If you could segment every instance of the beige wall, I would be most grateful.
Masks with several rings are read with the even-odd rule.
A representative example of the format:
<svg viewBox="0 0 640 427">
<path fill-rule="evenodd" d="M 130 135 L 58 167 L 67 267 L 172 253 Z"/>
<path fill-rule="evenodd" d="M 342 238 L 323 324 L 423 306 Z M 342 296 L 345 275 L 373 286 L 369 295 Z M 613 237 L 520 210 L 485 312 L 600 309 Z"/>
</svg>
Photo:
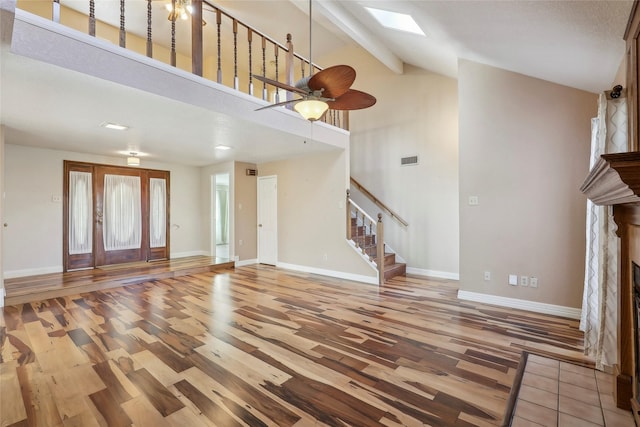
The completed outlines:
<svg viewBox="0 0 640 427">
<path fill-rule="evenodd" d="M 1 302 L 0 306 L 4 306 L 4 277 L 3 258 L 4 250 L 3 246 L 4 224 L 5 220 L 4 205 L 5 196 L 4 185 L 5 163 L 4 161 L 5 143 L 5 129 L 4 125 L 0 125 L 0 302 Z"/>
<path fill-rule="evenodd" d="M 257 258 L 257 176 L 246 176 L 246 169 L 257 169 L 256 164 L 237 162 L 235 165 L 234 190 L 235 208 L 235 252 L 240 261 L 245 260 L 252 260 Z"/>
<path fill-rule="evenodd" d="M 63 160 L 71 160 L 107 164 L 124 165 L 124 159 L 6 144 L 4 173 L 6 193 L 3 209 L 4 221 L 10 225 L 4 230 L 3 240 L 4 248 L 2 255 L 5 275 L 27 275 L 62 270 L 62 203 L 52 201 L 52 196 L 63 196 Z M 200 221 L 200 168 L 143 161 L 143 168 L 170 170 L 171 256 L 175 257 L 207 253 L 207 247 L 202 244 Z"/>
<path fill-rule="evenodd" d="M 457 82 L 453 79 L 407 65 L 403 76 L 393 73 L 361 49 L 349 48 L 333 56 L 321 59 L 323 64 L 349 64 L 357 70 L 357 77 L 352 87 L 373 94 L 378 102 L 369 109 L 352 112 L 350 116 L 351 132 L 351 175 L 410 224 L 406 229 L 390 218 L 385 216 L 385 241 L 405 259 L 409 268 L 418 269 L 421 273 L 457 277 L 458 269 L 458 107 Z M 353 198 L 374 218 L 380 209 L 367 202 L 358 192 L 354 191 Z M 419 165 L 400 167 L 400 158 L 414 155 L 419 156 Z"/>
<path fill-rule="evenodd" d="M 277 176 L 278 264 L 284 263 L 316 269 L 375 277 L 376 273 L 349 245 L 346 240 L 345 184 L 348 156 L 345 151 L 337 150 L 328 153 L 257 165 L 260 176 Z"/>
<path fill-rule="evenodd" d="M 588 172 L 590 137 L 590 119 L 596 115 L 596 95 L 461 59 L 459 64 L 460 224 L 460 290 L 577 308 L 581 306 L 584 272 L 586 199 L 578 189 Z M 509 286 L 508 274 L 534 276 L 539 279 L 539 288 Z M 468 196 L 479 196 L 479 206 L 468 206 Z M 491 281 L 483 280 L 483 271 L 491 271 Z"/>
</svg>

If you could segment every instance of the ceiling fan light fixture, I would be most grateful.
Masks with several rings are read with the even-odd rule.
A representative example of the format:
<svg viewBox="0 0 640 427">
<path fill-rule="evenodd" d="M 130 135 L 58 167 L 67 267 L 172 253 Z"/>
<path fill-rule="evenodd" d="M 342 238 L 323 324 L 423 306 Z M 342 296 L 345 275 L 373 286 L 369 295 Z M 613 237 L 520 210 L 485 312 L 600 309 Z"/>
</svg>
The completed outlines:
<svg viewBox="0 0 640 427">
<path fill-rule="evenodd" d="M 301 116 L 307 120 L 311 121 L 315 121 L 321 118 L 328 109 L 329 107 L 327 103 L 323 101 L 312 99 L 308 99 L 302 101 L 295 104 L 294 108 Z"/>
</svg>

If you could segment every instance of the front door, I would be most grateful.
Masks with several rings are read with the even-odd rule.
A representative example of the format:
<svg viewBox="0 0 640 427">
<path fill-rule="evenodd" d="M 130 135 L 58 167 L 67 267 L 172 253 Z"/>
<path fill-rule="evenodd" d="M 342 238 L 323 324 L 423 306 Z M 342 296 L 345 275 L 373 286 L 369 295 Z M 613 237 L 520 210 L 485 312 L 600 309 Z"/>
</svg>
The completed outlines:
<svg viewBox="0 0 640 427">
<path fill-rule="evenodd" d="M 263 264 L 276 265 L 277 261 L 277 249 L 278 245 L 277 236 L 277 176 L 258 177 L 258 262 Z"/>
<path fill-rule="evenodd" d="M 65 162 L 64 256 L 65 271 L 75 269 L 130 262 L 160 259 L 169 258 L 169 196 L 168 192 L 169 172 L 143 169 L 72 162 Z"/>
</svg>

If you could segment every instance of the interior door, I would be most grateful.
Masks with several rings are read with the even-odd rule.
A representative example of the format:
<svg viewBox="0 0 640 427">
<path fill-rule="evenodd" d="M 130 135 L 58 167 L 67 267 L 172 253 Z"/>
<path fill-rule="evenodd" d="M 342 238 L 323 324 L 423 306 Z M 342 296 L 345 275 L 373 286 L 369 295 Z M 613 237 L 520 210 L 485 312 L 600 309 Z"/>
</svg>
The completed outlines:
<svg viewBox="0 0 640 427">
<path fill-rule="evenodd" d="M 142 184 L 146 177 L 143 170 L 128 168 L 102 166 L 96 168 L 94 208 L 95 216 L 95 262 L 97 266 L 146 260 L 146 243 L 149 239 L 149 227 L 145 225 L 144 219 L 148 218 L 148 205 L 144 201 L 148 200 L 147 186 Z"/>
<path fill-rule="evenodd" d="M 277 176 L 258 177 L 258 261 L 263 264 L 276 265 L 277 261 L 277 249 L 278 245 L 277 236 Z"/>
</svg>

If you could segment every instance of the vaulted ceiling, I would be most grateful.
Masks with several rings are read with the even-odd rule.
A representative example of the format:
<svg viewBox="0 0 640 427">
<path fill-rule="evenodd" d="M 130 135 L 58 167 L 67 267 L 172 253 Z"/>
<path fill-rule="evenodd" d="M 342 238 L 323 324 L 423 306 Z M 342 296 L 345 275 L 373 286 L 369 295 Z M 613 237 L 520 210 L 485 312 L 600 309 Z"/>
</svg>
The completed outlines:
<svg viewBox="0 0 640 427">
<path fill-rule="evenodd" d="M 624 55 L 623 34 L 633 2 L 629 0 L 601 1 L 500 1 L 318 0 L 313 0 L 312 46 L 314 58 L 349 45 L 358 44 L 396 73 L 401 73 L 405 63 L 456 78 L 458 58 L 468 59 L 564 85 L 596 93 L 610 88 Z M 259 128 L 251 129 L 235 120 L 179 102 L 121 88 L 92 78 L 79 78 L 76 73 L 5 54 L 2 59 L 2 121 L 7 127 L 7 142 L 42 146 L 112 156 L 119 145 L 125 151 L 140 145 L 155 148 L 146 150 L 155 160 L 195 165 L 202 165 L 230 159 L 264 161 L 290 152 L 287 144 L 274 145 L 272 156 L 248 156 L 257 153 L 253 141 L 260 138 L 287 141 L 285 135 Z M 263 32 L 283 41 L 286 33 L 293 33 L 296 51 L 305 56 L 309 55 L 309 3 L 305 0 L 225 0 L 214 3 L 227 12 Z M 364 8 L 366 6 L 411 14 L 427 36 L 420 36 L 381 27 Z M 141 130 L 127 135 L 135 141 L 124 144 L 121 135 L 100 133 L 99 144 L 87 145 L 87 139 L 96 138 L 97 134 L 86 134 L 88 122 L 111 120 L 109 116 L 121 116 L 126 112 L 128 124 Z M 224 135 L 227 145 L 237 144 L 238 149 L 222 156 L 211 151 L 216 135 Z M 148 120 L 151 110 L 158 117 L 181 117 L 180 128 L 171 120 Z M 175 152 L 175 138 L 183 137 L 188 129 L 188 140 Z M 100 105 L 91 111 L 101 114 L 88 116 L 86 105 Z M 71 5 L 89 3 L 82 0 L 60 0 Z M 160 7 L 166 0 L 153 0 Z M 189 122 L 189 117 L 198 117 L 198 122 Z M 292 137 L 289 143 L 304 143 Z M 118 10 L 114 7 L 114 18 L 117 22 Z M 126 0 L 130 2 L 147 3 L 143 0 Z"/>
</svg>

